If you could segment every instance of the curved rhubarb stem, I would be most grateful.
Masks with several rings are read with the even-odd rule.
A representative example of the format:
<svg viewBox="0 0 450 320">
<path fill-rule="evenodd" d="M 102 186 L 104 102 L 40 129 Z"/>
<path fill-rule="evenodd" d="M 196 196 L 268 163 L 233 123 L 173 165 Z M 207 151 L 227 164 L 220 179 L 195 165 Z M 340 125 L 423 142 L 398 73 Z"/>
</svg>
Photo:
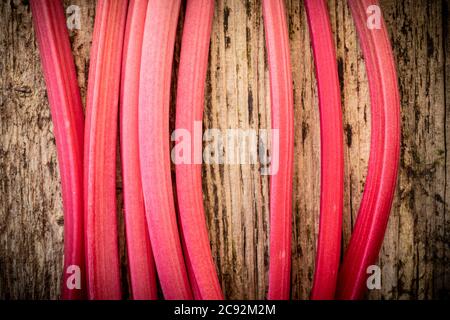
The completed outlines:
<svg viewBox="0 0 450 320">
<path fill-rule="evenodd" d="M 188 0 L 187 5 L 183 33 L 177 91 L 176 129 L 185 132 L 191 140 L 190 147 L 190 158 L 187 163 L 176 163 L 176 181 L 179 211 L 183 237 L 185 245 L 185 253 L 190 264 L 189 276 L 191 284 L 195 283 L 194 299 L 213 300 L 223 299 L 223 296 L 212 256 L 203 205 L 201 168 L 202 152 L 201 126 L 203 115 L 205 85 L 208 61 L 208 54 L 214 9 L 214 0 Z M 201 124 L 195 131 L 195 123 Z"/>
<path fill-rule="evenodd" d="M 143 39 L 139 95 L 139 148 L 143 190 L 148 227 L 158 275 L 165 299 L 193 299 L 180 242 L 173 196 L 170 163 L 169 110 L 171 73 L 176 30 L 180 6 L 180 0 L 151 0 L 148 6 Z"/>
<path fill-rule="evenodd" d="M 138 119 L 139 85 L 142 44 L 148 0 L 131 0 L 128 9 L 123 55 L 120 106 L 121 104 L 120 121 L 121 152 L 123 183 L 124 205 L 128 261 L 131 285 L 131 292 L 134 300 L 152 300 L 157 299 L 156 271 L 147 228 L 142 188 L 139 157 L 138 136 Z"/>
<path fill-rule="evenodd" d="M 278 172 L 271 172 L 270 187 L 270 251 L 269 274 L 269 286 L 268 299 L 278 300 L 283 299 L 289 299 L 290 290 L 292 211 L 293 150 L 293 95 L 289 42 L 284 4 L 283 0 L 263 0 L 263 12 L 270 78 L 272 130 L 277 130 L 279 134 L 272 133 L 273 143 L 279 143 L 279 155 L 273 155 L 272 158 L 279 158 Z M 273 141 L 279 137 L 279 141 Z"/>
<path fill-rule="evenodd" d="M 326 0 L 305 0 L 306 9 L 311 40 L 313 49 L 319 101 L 321 132 L 321 190 L 319 231 L 314 280 L 311 298 L 317 300 L 334 299 L 339 265 L 342 227 L 343 193 L 344 182 L 343 177 L 344 168 L 343 153 L 343 132 L 340 91 L 335 49 Z"/>
<path fill-rule="evenodd" d="M 367 11 L 370 6 L 379 4 L 375 0 L 349 0 L 349 4 L 359 37 L 365 60 L 371 100 L 371 148 L 365 188 L 355 227 L 340 270 L 336 298 L 343 299 L 360 299 L 366 290 L 367 268 L 376 262 L 381 247 L 388 221 L 397 179 L 400 144 L 400 117 L 399 94 L 394 60 L 388 34 L 383 20 L 380 16 L 380 28 L 369 29 L 367 22 L 368 18 Z"/>
<path fill-rule="evenodd" d="M 84 127 L 83 110 L 69 38 L 67 30 L 63 6 L 61 0 L 30 0 L 35 31 L 40 53 L 43 71 L 46 83 L 48 96 L 52 117 L 57 148 L 58 160 L 60 171 L 64 213 L 64 266 L 61 299 L 83 299 L 86 293 L 85 281 L 83 223 L 83 133 Z"/>
<path fill-rule="evenodd" d="M 125 28 L 128 1 L 122 0 L 113 1 L 99 0 L 97 4 L 90 64 L 87 100 L 85 138 L 85 203 L 86 259 L 89 294 L 89 299 L 121 299 L 120 269 L 119 264 L 116 207 L 116 155 L 117 133 L 117 116 L 119 97 L 121 64 L 123 39 Z"/>
</svg>

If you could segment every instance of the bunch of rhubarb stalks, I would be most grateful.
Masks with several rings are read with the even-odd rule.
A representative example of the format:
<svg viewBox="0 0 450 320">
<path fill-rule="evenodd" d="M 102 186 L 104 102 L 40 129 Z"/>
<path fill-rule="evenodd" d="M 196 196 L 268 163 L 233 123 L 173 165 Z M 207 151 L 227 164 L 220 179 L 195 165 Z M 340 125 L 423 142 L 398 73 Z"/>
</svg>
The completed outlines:
<svg viewBox="0 0 450 320">
<path fill-rule="evenodd" d="M 61 299 L 122 299 L 116 208 L 116 146 L 119 136 L 122 171 L 128 267 L 132 299 L 158 299 L 159 290 L 166 299 L 224 299 L 211 251 L 203 205 L 201 164 L 176 164 L 176 184 L 171 179 L 169 116 L 171 78 L 175 39 L 181 0 L 98 0 L 92 44 L 85 116 L 80 95 L 62 0 L 30 0 L 34 24 L 53 121 L 61 180 L 65 221 L 64 265 Z M 399 100 L 396 74 L 392 51 L 384 22 L 377 29 L 367 28 L 367 8 L 378 4 L 376 0 L 348 0 L 358 33 L 366 64 L 371 100 L 371 149 L 366 184 L 358 216 L 349 245 L 341 260 L 344 161 L 341 101 L 335 49 L 326 0 L 305 0 L 316 73 L 319 99 L 321 138 L 321 212 L 312 299 L 358 299 L 364 296 L 367 267 L 375 263 L 383 240 L 395 188 L 399 157 Z M 288 28 L 283 0 L 263 0 L 262 5 L 270 80 L 272 128 L 278 130 L 280 159 L 277 172 L 270 176 L 270 251 L 268 299 L 290 299 L 293 155 L 294 140 L 293 95 Z M 209 46 L 214 10 L 214 0 L 187 0 L 177 83 L 176 112 L 176 128 L 186 130 L 193 134 L 195 121 L 202 121 Z M 192 151 L 202 147 L 192 144 Z M 177 198 L 175 207 L 174 184 Z"/>
</svg>

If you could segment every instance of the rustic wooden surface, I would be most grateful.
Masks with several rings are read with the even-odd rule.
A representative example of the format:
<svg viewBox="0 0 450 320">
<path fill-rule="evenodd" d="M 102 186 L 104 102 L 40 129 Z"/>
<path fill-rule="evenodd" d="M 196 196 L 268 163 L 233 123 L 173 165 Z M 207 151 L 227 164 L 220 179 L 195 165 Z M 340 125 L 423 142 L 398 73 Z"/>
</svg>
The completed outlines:
<svg viewBox="0 0 450 320">
<path fill-rule="evenodd" d="M 446 116 L 449 111 L 450 75 L 448 17 L 449 0 L 382 0 L 381 4 L 393 44 L 401 90 L 402 132 L 401 164 L 397 191 L 379 263 L 382 270 L 382 289 L 369 292 L 368 299 L 436 299 L 449 297 L 449 244 L 450 164 L 448 159 L 450 124 Z M 8 0 L 0 3 L 0 299 L 24 298 L 53 299 L 58 298 L 63 246 L 63 217 L 56 151 L 46 93 L 33 31 L 28 1 Z M 258 165 L 203 165 L 203 191 L 213 252 L 226 298 L 264 299 L 267 288 L 268 252 L 269 180 L 260 174 Z M 260 1 L 217 0 L 211 42 L 204 120 L 205 128 L 229 128 L 264 129 L 270 126 L 270 102 L 267 63 L 264 47 L 264 33 Z M 295 105 L 295 167 L 293 204 L 292 299 L 307 299 L 311 288 L 318 227 L 320 180 L 320 131 L 314 68 L 303 1 L 287 0 Z M 364 64 L 349 9 L 344 0 L 328 0 L 336 43 L 343 104 L 345 136 L 345 184 L 343 241 L 347 244 L 356 218 L 365 178 L 370 142 L 370 105 Z M 96 3 L 86 0 L 65 0 L 65 5 L 81 5 L 82 29 L 70 32 L 82 96 L 86 94 L 90 44 Z M 127 293 L 126 261 L 122 223 L 120 240 L 124 288 Z M 176 75 L 183 17 L 182 13 L 177 38 L 174 79 Z M 118 171 L 118 216 L 122 221 L 121 180 Z"/>
</svg>

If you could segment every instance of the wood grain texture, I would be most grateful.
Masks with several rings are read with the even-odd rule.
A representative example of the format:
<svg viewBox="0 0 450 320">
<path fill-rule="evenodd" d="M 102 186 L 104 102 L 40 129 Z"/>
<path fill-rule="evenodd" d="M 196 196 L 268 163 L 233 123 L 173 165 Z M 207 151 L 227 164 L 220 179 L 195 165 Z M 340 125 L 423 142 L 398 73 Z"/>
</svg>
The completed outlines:
<svg viewBox="0 0 450 320">
<path fill-rule="evenodd" d="M 368 293 L 369 299 L 429 299 L 448 298 L 450 289 L 449 246 L 450 161 L 447 152 L 450 147 L 449 95 L 450 83 L 448 0 L 382 0 L 381 5 L 393 45 L 401 91 L 402 135 L 401 163 L 396 196 L 379 262 L 382 272 L 382 289 Z M 46 93 L 32 27 L 30 10 L 26 1 L 8 0 L 0 3 L 0 233 L 0 299 L 58 298 L 62 263 L 63 235 L 63 216 L 56 151 Z M 228 299 L 265 299 L 268 279 L 269 178 L 260 174 L 260 165 L 205 165 L 203 169 L 203 192 L 212 249 L 224 293 Z M 204 129 L 266 129 L 270 127 L 270 99 L 261 5 L 259 0 L 216 0 L 205 100 Z M 294 86 L 294 117 L 295 126 L 292 265 L 292 299 L 308 299 L 312 285 L 319 213 L 320 177 L 320 138 L 319 115 L 314 67 L 303 1 L 286 0 Z M 344 0 L 328 0 L 336 45 L 342 96 L 345 140 L 345 173 L 343 245 L 347 246 L 357 214 L 365 180 L 370 143 L 370 102 L 364 63 L 350 12 Z M 87 0 L 65 0 L 65 5 L 80 5 L 82 28 L 70 32 L 82 95 L 85 100 L 91 38 L 96 4 Z M 122 223 L 120 233 L 123 285 L 127 293 L 126 257 Z M 176 79 L 182 28 L 183 6 L 178 31 L 173 79 Z M 118 215 L 122 221 L 121 176 L 118 171 Z"/>
</svg>

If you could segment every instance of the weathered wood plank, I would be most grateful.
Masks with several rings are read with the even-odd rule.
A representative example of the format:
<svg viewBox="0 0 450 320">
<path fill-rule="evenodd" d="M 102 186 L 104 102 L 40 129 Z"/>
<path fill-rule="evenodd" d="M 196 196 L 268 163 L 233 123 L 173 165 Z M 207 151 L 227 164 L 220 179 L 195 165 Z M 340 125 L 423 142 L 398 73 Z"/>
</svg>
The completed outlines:
<svg viewBox="0 0 450 320">
<path fill-rule="evenodd" d="M 259 166 L 250 164 L 240 165 L 231 164 L 219 165 L 205 165 L 206 208 L 208 213 L 214 254 L 220 272 L 224 291 L 227 296 L 247 299 L 264 298 L 266 289 L 267 267 L 268 195 L 268 178 L 261 175 Z M 260 5 L 254 1 L 247 2 L 239 1 L 217 1 L 215 11 L 210 53 L 209 85 L 204 120 L 206 129 L 218 129 L 222 130 L 233 129 L 256 130 L 269 127 L 270 122 L 269 114 L 267 110 L 268 96 L 267 69 L 265 65 L 264 46 L 264 36 Z M 237 155 L 237 145 L 232 152 Z"/>
<path fill-rule="evenodd" d="M 392 41 L 398 70 L 402 110 L 402 150 L 398 189 L 379 262 L 382 272 L 382 289 L 368 294 L 371 299 L 412 299 L 449 298 L 449 181 L 450 167 L 448 158 L 450 121 L 448 121 L 450 84 L 448 14 L 449 0 L 419 1 L 382 0 L 381 4 Z M 0 298 L 57 298 L 62 264 L 63 234 L 63 217 L 56 152 L 49 109 L 31 22 L 29 4 L 18 0 L 8 0 L 0 4 L 0 188 Z M 204 200 L 213 253 L 226 298 L 261 299 L 266 297 L 268 275 L 269 177 L 260 174 L 260 165 L 203 165 Z M 217 0 L 213 25 L 205 105 L 204 129 L 265 129 L 270 127 L 270 100 L 261 0 Z M 295 156 L 293 208 L 292 299 L 307 299 L 312 285 L 319 214 L 320 178 L 320 127 L 313 59 L 303 1 L 286 0 L 294 86 Z M 345 187 L 343 243 L 347 246 L 357 215 L 365 180 L 370 143 L 370 104 L 364 63 L 351 15 L 344 0 L 328 0 L 330 15 L 335 36 L 341 86 L 345 137 Z M 81 29 L 70 32 L 82 97 L 86 95 L 90 47 L 96 3 L 86 0 L 64 0 L 65 5 L 78 5 L 81 10 Z M 118 171 L 118 217 L 121 222 L 120 243 L 124 296 L 127 297 L 126 254 L 124 239 L 120 171 Z M 183 16 L 182 12 L 177 39 L 173 80 L 176 80 Z M 172 98 L 177 93 L 174 84 Z"/>
<path fill-rule="evenodd" d="M 391 35 L 398 68 L 399 82 L 401 93 L 402 123 L 402 147 L 397 204 L 394 208 L 391 222 L 395 221 L 396 229 L 388 231 L 390 236 L 384 244 L 381 263 L 396 263 L 393 270 L 397 272 L 397 280 L 391 284 L 393 298 L 408 299 L 412 298 L 425 299 L 439 296 L 437 292 L 443 287 L 437 280 L 437 274 L 448 271 L 448 267 L 436 256 L 446 248 L 445 239 L 439 236 L 445 229 L 445 210 L 443 201 L 445 189 L 445 120 L 443 52 L 442 22 L 442 1 L 419 2 L 415 1 L 385 1 L 385 15 Z"/>
<path fill-rule="evenodd" d="M 317 94 L 314 79 L 314 66 L 305 9 L 302 2 L 297 1 L 288 1 L 287 5 L 291 54 L 291 60 L 294 86 L 294 159 L 293 214 L 294 215 L 292 257 L 292 295 L 294 299 L 306 299 L 309 295 L 313 277 L 316 244 L 317 222 L 319 211 L 320 177 L 320 147 L 319 114 L 317 103 Z"/>
</svg>

